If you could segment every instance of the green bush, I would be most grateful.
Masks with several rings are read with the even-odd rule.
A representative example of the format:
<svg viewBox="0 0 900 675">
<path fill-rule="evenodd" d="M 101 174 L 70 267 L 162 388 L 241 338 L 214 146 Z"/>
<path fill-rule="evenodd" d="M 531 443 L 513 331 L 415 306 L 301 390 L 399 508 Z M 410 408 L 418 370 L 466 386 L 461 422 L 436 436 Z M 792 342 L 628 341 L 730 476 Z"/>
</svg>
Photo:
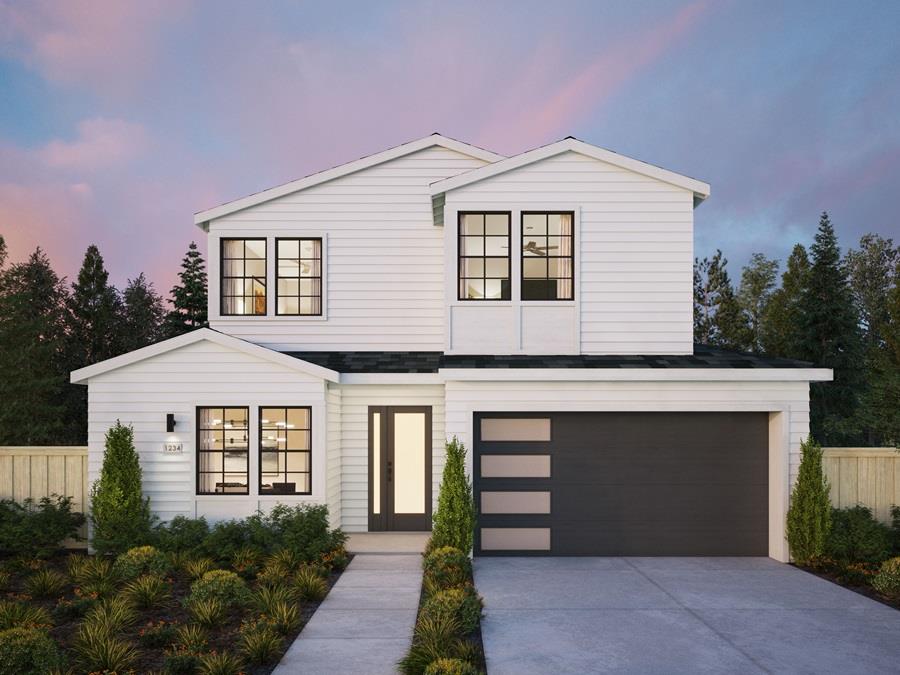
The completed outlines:
<svg viewBox="0 0 900 675">
<path fill-rule="evenodd" d="M 900 556 L 900 506 L 894 505 L 891 509 L 891 519 L 892 517 L 891 525 L 892 539 L 893 553 Z"/>
<path fill-rule="evenodd" d="M 189 552 L 200 548 L 209 533 L 209 526 L 204 517 L 194 519 L 183 516 L 176 516 L 170 522 L 161 524 L 156 527 L 154 540 L 158 548 L 165 552 Z"/>
<path fill-rule="evenodd" d="M 787 518 L 787 537 L 791 553 L 796 561 L 801 564 L 807 564 L 824 553 L 831 525 L 831 509 L 828 484 L 822 470 L 822 448 L 810 437 L 801 444 L 802 456 L 797 480 L 792 491 Z"/>
<path fill-rule="evenodd" d="M 280 635 L 287 635 L 299 627 L 301 620 L 300 608 L 299 603 L 280 600 L 273 603 L 266 615 L 268 620 Z"/>
<path fill-rule="evenodd" d="M 204 558 L 190 559 L 185 562 L 184 567 L 185 571 L 191 579 L 199 579 L 206 573 L 214 569 L 215 562 L 211 558 L 203 557 Z"/>
<path fill-rule="evenodd" d="M 828 556 L 839 561 L 879 563 L 888 558 L 891 551 L 891 535 L 890 528 L 876 520 L 868 507 L 858 505 L 853 507 L 832 510 L 832 525 L 825 547 Z"/>
<path fill-rule="evenodd" d="M 21 602 L 0 600 L 0 630 L 6 630 L 14 628 L 39 629 L 49 628 L 53 625 L 49 613 L 42 607 Z"/>
<path fill-rule="evenodd" d="M 106 433 L 106 448 L 99 479 L 93 485 L 91 493 L 91 516 L 93 524 L 92 546 L 100 553 L 121 553 L 135 546 L 146 544 L 152 537 L 153 518 L 150 511 L 149 498 L 144 498 L 142 490 L 142 473 L 137 453 L 134 447 L 133 429 L 118 422 Z"/>
<path fill-rule="evenodd" d="M 227 652 L 211 652 L 200 657 L 200 662 L 199 673 L 202 675 L 240 675 L 243 671 L 243 663 L 240 658 Z"/>
<path fill-rule="evenodd" d="M 475 509 L 471 482 L 465 471 L 466 448 L 455 436 L 446 446 L 446 461 L 443 471 L 438 500 L 438 506 L 433 518 L 433 526 L 430 546 L 435 549 L 451 545 L 467 555 L 472 549 L 475 521 Z"/>
<path fill-rule="evenodd" d="M 251 594 L 244 580 L 234 572 L 219 569 L 207 572 L 199 579 L 191 584 L 191 593 L 187 601 L 193 602 L 211 599 L 215 599 L 227 606 L 247 604 L 251 598 Z"/>
<path fill-rule="evenodd" d="M 166 675 L 195 675 L 200 665 L 200 657 L 199 652 L 180 647 L 176 647 L 166 651 L 163 664 Z"/>
<path fill-rule="evenodd" d="M 424 675 L 478 675 L 478 670 L 468 662 L 457 658 L 441 658 L 432 662 L 424 671 Z"/>
<path fill-rule="evenodd" d="M 155 622 L 150 622 L 141 629 L 138 634 L 138 642 L 142 647 L 159 649 L 172 646 L 176 639 L 177 633 L 176 626 L 172 623 L 162 620 Z"/>
<path fill-rule="evenodd" d="M 110 635 L 114 635 L 135 624 L 139 616 L 129 601 L 119 597 L 99 600 L 87 613 L 81 628 L 95 628 Z"/>
<path fill-rule="evenodd" d="M 125 673 L 129 672 L 138 659 L 139 653 L 129 642 L 119 639 L 112 633 L 97 625 L 84 622 L 77 632 L 72 647 L 77 662 L 86 673 Z"/>
<path fill-rule="evenodd" d="M 272 662 L 279 655 L 282 644 L 282 638 L 272 625 L 265 621 L 258 621 L 241 624 L 239 646 L 241 652 L 248 661 L 255 664 L 266 664 Z"/>
<path fill-rule="evenodd" d="M 218 599 L 214 597 L 192 600 L 187 604 L 187 608 L 194 620 L 201 626 L 205 628 L 211 628 L 217 626 L 224 619 L 226 611 L 226 606 Z"/>
<path fill-rule="evenodd" d="M 323 600 L 329 592 L 329 587 L 327 582 L 318 572 L 315 568 L 309 567 L 302 567 L 297 573 L 295 577 L 294 584 L 302 599 L 317 602 Z"/>
<path fill-rule="evenodd" d="M 872 580 L 872 586 L 879 592 L 889 597 L 900 598 L 900 557 L 895 557 L 883 562 L 879 571 Z"/>
<path fill-rule="evenodd" d="M 43 675 L 55 669 L 64 667 L 64 660 L 62 654 L 54 641 L 43 630 L 23 628 L 13 628 L 0 631 L 0 672 L 19 675 Z"/>
<path fill-rule="evenodd" d="M 160 577 L 150 574 L 140 576 L 129 583 L 124 590 L 125 597 L 141 609 L 150 609 L 162 605 L 169 597 L 171 593 L 170 583 Z"/>
<path fill-rule="evenodd" d="M 406 675 L 422 675 L 427 667 L 436 660 L 444 658 L 458 658 L 463 657 L 465 643 L 458 637 L 461 631 L 459 623 L 455 617 L 445 616 L 437 617 L 419 617 L 414 630 L 412 644 L 408 652 L 398 664 L 399 670 Z"/>
<path fill-rule="evenodd" d="M 78 529 L 85 521 L 84 514 L 72 512 L 72 501 L 70 497 L 60 497 L 54 494 L 52 498 L 44 497 L 38 503 L 28 498 L 21 504 L 8 500 L 0 500 L 0 554 L 20 556 L 28 558 L 47 557 L 59 551 L 63 540 L 67 538 L 78 539 Z"/>
<path fill-rule="evenodd" d="M 423 565 L 425 583 L 434 589 L 439 590 L 462 586 L 470 582 L 472 574 L 471 559 L 459 549 L 447 546 L 435 549 L 425 557 Z"/>
<path fill-rule="evenodd" d="M 461 588 L 452 588 L 437 592 L 425 601 L 420 612 L 421 617 L 435 618 L 447 616 L 454 617 L 459 621 L 461 635 L 468 635 L 474 632 L 478 627 L 483 606 L 483 602 L 472 585 L 467 585 Z"/>
<path fill-rule="evenodd" d="M 123 579 L 133 579 L 143 574 L 149 574 L 163 577 L 170 569 L 169 559 L 163 552 L 152 546 L 145 545 L 132 548 L 118 556 L 113 566 L 113 571 Z"/>
<path fill-rule="evenodd" d="M 208 642 L 207 635 L 205 629 L 201 626 L 192 624 L 181 626 L 176 629 L 176 645 L 183 648 L 191 651 L 200 652 L 204 650 Z"/>
<path fill-rule="evenodd" d="M 39 599 L 50 598 L 57 598 L 62 595 L 67 584 L 67 580 L 65 576 L 60 573 L 50 569 L 43 569 L 36 572 L 25 580 L 25 585 L 26 591 L 32 596 Z"/>
</svg>

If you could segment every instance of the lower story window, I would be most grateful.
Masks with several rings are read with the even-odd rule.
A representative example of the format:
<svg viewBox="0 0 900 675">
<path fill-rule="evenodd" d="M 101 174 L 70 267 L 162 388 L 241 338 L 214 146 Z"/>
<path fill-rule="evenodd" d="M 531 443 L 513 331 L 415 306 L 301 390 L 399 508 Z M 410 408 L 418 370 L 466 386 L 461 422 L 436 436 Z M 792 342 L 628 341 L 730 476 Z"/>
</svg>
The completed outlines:
<svg viewBox="0 0 900 675">
<path fill-rule="evenodd" d="M 260 427 L 259 445 L 260 451 L 260 494 L 311 494 L 311 409 L 307 407 L 265 407 L 260 409 L 259 423 Z"/>
<path fill-rule="evenodd" d="M 249 494 L 249 407 L 199 407 L 197 413 L 198 417 L 197 434 L 198 459 L 197 464 L 197 494 Z"/>
</svg>

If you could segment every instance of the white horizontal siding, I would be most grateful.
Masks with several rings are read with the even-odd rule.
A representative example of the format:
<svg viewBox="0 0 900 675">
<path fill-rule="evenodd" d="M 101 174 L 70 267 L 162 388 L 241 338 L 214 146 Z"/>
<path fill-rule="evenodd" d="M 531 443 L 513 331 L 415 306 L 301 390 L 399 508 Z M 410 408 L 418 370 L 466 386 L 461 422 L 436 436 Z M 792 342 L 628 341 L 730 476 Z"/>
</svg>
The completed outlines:
<svg viewBox="0 0 900 675">
<path fill-rule="evenodd" d="M 364 532 L 368 530 L 368 406 L 432 406 L 432 466 L 433 500 L 437 499 L 445 454 L 444 390 L 442 385 L 341 385 L 341 455 L 342 527 L 349 532 Z"/>
<path fill-rule="evenodd" d="M 580 310 L 579 343 L 573 351 L 592 354 L 683 354 L 692 352 L 693 192 L 570 151 L 448 192 L 447 210 L 513 210 L 513 257 L 519 253 L 519 210 L 576 209 L 579 223 L 576 241 L 577 305 Z M 448 225 L 445 243 L 449 246 L 456 233 L 456 224 Z M 455 293 L 455 269 L 447 269 L 447 283 Z M 468 343 L 454 334 L 451 344 Z M 516 345 L 504 351 L 517 351 Z"/>
<path fill-rule="evenodd" d="M 483 161 L 440 147 L 432 147 L 214 220 L 210 224 L 210 327 L 258 344 L 282 350 L 441 350 L 444 342 L 444 284 L 442 227 L 434 227 L 429 183 L 484 165 Z M 271 316 L 254 318 L 218 317 L 218 238 L 224 236 L 326 236 L 326 319 L 297 319 Z M 269 251 L 270 269 L 275 251 Z"/>
<path fill-rule="evenodd" d="M 326 481 L 326 495 L 329 512 L 330 522 L 333 527 L 340 526 L 342 521 L 341 485 L 342 475 L 342 441 L 341 390 L 335 386 L 329 386 L 326 395 L 327 417 L 328 415 L 326 447 L 327 458 Z"/>
<path fill-rule="evenodd" d="M 134 427 L 136 447 L 143 471 L 143 487 L 154 513 L 166 522 L 176 515 L 206 515 L 212 520 L 249 515 L 259 508 L 268 509 L 275 501 L 324 503 L 326 499 L 325 441 L 326 433 L 325 386 L 322 380 L 203 340 L 94 377 L 88 384 L 88 413 L 89 481 L 98 479 L 102 461 L 106 431 L 118 420 Z M 309 497 L 284 497 L 256 496 L 258 481 L 257 406 L 308 405 L 313 408 L 313 495 Z M 246 406 L 250 408 L 250 496 L 195 496 L 196 406 Z M 163 454 L 163 444 L 167 442 L 182 442 L 184 452 L 178 456 Z M 175 433 L 167 434 L 165 425 L 167 413 L 174 413 L 176 420 Z"/>
</svg>

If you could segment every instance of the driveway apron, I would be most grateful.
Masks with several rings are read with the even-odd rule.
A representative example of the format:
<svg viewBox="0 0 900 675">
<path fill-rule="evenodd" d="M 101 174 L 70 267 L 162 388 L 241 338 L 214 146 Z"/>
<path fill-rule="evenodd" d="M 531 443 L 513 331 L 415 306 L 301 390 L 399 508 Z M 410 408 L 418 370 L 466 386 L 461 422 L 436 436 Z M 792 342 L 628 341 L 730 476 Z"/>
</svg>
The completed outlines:
<svg viewBox="0 0 900 675">
<path fill-rule="evenodd" d="M 486 603 L 482 631 L 489 675 L 565 673 L 869 673 L 897 673 L 900 667 L 900 612 L 795 568 L 766 558 L 598 558 L 488 557 L 475 560 L 475 582 Z"/>
</svg>

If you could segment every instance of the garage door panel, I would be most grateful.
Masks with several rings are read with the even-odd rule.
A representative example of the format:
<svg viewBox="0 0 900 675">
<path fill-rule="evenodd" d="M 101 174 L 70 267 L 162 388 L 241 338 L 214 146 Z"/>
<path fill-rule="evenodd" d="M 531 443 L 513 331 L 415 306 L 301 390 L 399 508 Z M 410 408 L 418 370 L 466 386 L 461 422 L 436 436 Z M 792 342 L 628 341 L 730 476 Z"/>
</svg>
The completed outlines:
<svg viewBox="0 0 900 675">
<path fill-rule="evenodd" d="M 478 526 L 491 527 L 551 528 L 551 555 L 765 555 L 768 547 L 768 415 L 762 413 L 536 413 L 551 420 L 551 441 L 536 443 L 480 443 L 477 419 L 482 415 L 499 416 L 503 413 L 476 413 L 475 459 L 484 454 L 526 454 L 537 451 L 550 456 L 551 476 L 543 478 L 481 478 L 476 467 L 476 500 L 481 491 L 545 490 L 550 492 L 550 514 L 480 513 Z M 489 551 L 476 550 L 480 554 L 493 554 Z"/>
</svg>

